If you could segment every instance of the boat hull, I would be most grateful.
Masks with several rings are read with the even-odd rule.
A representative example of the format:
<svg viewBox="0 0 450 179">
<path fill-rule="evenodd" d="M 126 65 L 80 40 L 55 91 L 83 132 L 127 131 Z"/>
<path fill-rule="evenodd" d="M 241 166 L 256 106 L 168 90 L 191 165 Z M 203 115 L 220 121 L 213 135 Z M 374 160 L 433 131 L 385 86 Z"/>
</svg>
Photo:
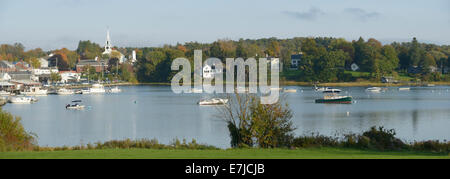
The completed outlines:
<svg viewBox="0 0 450 179">
<path fill-rule="evenodd" d="M 342 97 L 344 98 L 334 99 L 316 99 L 315 102 L 318 103 L 323 103 L 340 104 L 351 104 L 352 102 L 352 97 Z"/>
</svg>

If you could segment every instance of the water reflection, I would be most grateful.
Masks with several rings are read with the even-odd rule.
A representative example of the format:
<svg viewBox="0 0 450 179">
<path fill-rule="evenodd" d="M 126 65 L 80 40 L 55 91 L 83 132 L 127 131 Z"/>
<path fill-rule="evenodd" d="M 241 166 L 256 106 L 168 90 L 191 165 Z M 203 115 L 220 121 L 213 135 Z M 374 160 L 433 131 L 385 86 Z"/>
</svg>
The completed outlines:
<svg viewBox="0 0 450 179">
<path fill-rule="evenodd" d="M 221 147 L 229 147 L 229 137 L 226 123 L 214 115 L 218 112 L 214 107 L 200 106 L 196 104 L 199 100 L 208 95 L 198 94 L 173 94 L 169 86 L 132 86 L 123 88 L 124 92 L 117 94 L 91 95 L 53 96 L 39 97 L 39 103 L 28 105 L 7 104 L 3 109 L 21 117 L 26 129 L 36 133 L 39 137 L 38 141 L 40 145 L 49 146 L 76 145 L 116 139 L 124 139 L 155 138 L 164 143 L 170 142 L 175 138 L 190 140 L 194 138 L 201 143 L 205 143 Z M 377 94 L 367 93 L 360 87 L 342 88 L 346 94 L 354 97 L 357 103 L 346 105 L 315 104 L 313 100 L 322 95 L 315 92 L 309 87 L 290 86 L 297 89 L 297 93 L 288 93 L 286 97 L 293 112 L 293 123 L 297 127 L 296 134 L 303 134 L 313 132 L 318 132 L 325 135 L 332 135 L 352 132 L 356 133 L 366 130 L 373 125 L 396 129 L 398 136 L 408 141 L 431 139 L 450 140 L 450 118 L 450 94 L 447 87 L 426 88 L 428 87 L 413 88 L 409 91 L 399 91 L 395 88 L 390 88 L 385 92 Z M 89 107 L 85 110 L 81 111 L 65 110 L 64 105 L 74 99 L 80 99 Z"/>
</svg>

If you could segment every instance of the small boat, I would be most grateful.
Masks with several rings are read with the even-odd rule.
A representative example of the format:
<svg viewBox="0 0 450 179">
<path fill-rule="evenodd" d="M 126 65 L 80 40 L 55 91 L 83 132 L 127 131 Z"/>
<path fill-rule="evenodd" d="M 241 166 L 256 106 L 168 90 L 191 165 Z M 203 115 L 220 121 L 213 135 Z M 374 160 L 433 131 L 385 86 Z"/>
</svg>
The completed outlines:
<svg viewBox="0 0 450 179">
<path fill-rule="evenodd" d="M 408 91 L 411 89 L 408 87 L 401 87 L 397 89 L 400 91 Z"/>
<path fill-rule="evenodd" d="M 202 93 L 203 91 L 203 89 L 194 88 L 190 91 L 193 93 Z"/>
<path fill-rule="evenodd" d="M 48 90 L 44 89 L 42 89 L 39 87 L 31 87 L 25 91 L 20 93 L 21 94 L 29 96 L 43 96 L 47 95 Z"/>
<path fill-rule="evenodd" d="M 198 104 L 201 105 L 224 105 L 228 103 L 228 99 L 214 98 L 210 99 L 204 99 L 199 101 Z"/>
<path fill-rule="evenodd" d="M 365 90 L 368 92 L 378 93 L 381 92 L 382 89 L 379 87 L 370 87 Z"/>
<path fill-rule="evenodd" d="M 315 103 L 325 103 L 342 104 L 351 104 L 352 102 L 352 97 L 350 96 L 340 96 L 337 94 L 341 91 L 334 91 L 330 90 L 328 91 L 324 91 L 324 97 L 320 99 L 317 99 L 316 98 Z"/>
<path fill-rule="evenodd" d="M 81 110 L 85 108 L 85 106 L 83 105 L 78 104 L 82 102 L 81 100 L 74 100 L 73 99 L 72 104 L 68 104 L 64 107 L 67 109 Z"/>
<path fill-rule="evenodd" d="M 74 94 L 74 91 L 69 89 L 63 88 L 59 89 L 57 91 L 58 96 L 59 95 L 69 95 Z"/>
<path fill-rule="evenodd" d="M 326 88 L 324 87 L 317 87 L 315 84 L 314 86 L 314 90 L 317 92 L 322 92 L 326 90 Z"/>
<path fill-rule="evenodd" d="M 93 84 L 91 88 L 89 88 L 89 93 L 105 93 L 106 91 L 104 88 L 104 86 L 98 83 L 97 84 Z"/>
<path fill-rule="evenodd" d="M 116 87 L 110 89 L 109 92 L 112 93 L 120 93 L 122 90 L 116 86 Z"/>
<path fill-rule="evenodd" d="M 327 93 L 339 93 L 342 91 L 339 89 L 334 88 L 326 87 L 328 88 L 324 88 L 326 89 L 322 92 Z"/>
<path fill-rule="evenodd" d="M 18 96 L 14 97 L 11 97 L 9 100 L 10 103 L 23 104 L 28 104 L 34 102 L 38 101 L 37 100 L 37 99 L 31 97 L 25 96 Z"/>
<path fill-rule="evenodd" d="M 283 91 L 283 92 L 288 93 L 296 93 L 297 91 L 297 89 L 287 89 L 286 87 Z"/>
<path fill-rule="evenodd" d="M 1 91 L 0 92 L 0 96 L 7 96 L 11 95 L 11 93 L 3 90 Z"/>
</svg>

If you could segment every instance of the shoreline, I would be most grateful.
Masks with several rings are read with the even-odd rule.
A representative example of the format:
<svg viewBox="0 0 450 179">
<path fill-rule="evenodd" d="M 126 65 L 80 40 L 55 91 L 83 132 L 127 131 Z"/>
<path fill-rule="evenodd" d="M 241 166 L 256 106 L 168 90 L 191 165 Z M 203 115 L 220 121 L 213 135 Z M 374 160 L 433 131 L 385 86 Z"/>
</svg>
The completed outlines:
<svg viewBox="0 0 450 179">
<path fill-rule="evenodd" d="M 324 87 L 331 87 L 329 86 L 336 87 L 368 87 L 372 86 L 377 87 L 390 87 L 411 86 L 415 86 L 413 87 L 422 86 L 432 85 L 441 86 L 450 86 L 450 82 L 440 82 L 418 83 L 392 83 L 370 82 L 330 82 L 328 83 L 318 83 L 317 86 Z M 129 83 L 127 82 L 125 83 L 124 83 L 102 84 L 106 87 L 117 86 L 129 86 L 150 85 L 169 86 L 172 84 L 168 82 L 155 82 L 133 83 Z M 285 81 L 281 82 L 280 81 L 280 86 L 306 86 L 310 87 L 314 86 L 314 83 L 308 82 Z M 78 88 L 87 87 L 86 85 L 84 86 L 73 86 L 70 88 Z M 192 86 L 195 83 L 191 83 Z"/>
</svg>

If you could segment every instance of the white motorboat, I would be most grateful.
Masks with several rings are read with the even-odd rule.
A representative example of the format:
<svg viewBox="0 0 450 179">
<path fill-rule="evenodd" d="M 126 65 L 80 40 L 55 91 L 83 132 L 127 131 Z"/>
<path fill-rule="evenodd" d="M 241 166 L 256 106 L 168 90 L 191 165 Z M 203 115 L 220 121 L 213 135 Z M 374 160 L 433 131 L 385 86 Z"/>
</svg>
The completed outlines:
<svg viewBox="0 0 450 179">
<path fill-rule="evenodd" d="M 408 91 L 411 89 L 408 87 L 401 87 L 397 89 L 400 91 Z"/>
<path fill-rule="evenodd" d="M 379 87 L 370 87 L 365 90 L 368 92 L 378 93 L 381 92 L 382 89 Z"/>
<path fill-rule="evenodd" d="M 285 88 L 283 91 L 283 92 L 288 93 L 295 93 L 298 91 L 295 89 L 291 89 Z"/>
<path fill-rule="evenodd" d="M 214 98 L 210 99 L 204 99 L 199 101 L 198 104 L 201 105 L 224 105 L 228 103 L 228 99 Z"/>
<path fill-rule="evenodd" d="M 59 95 L 69 95 L 74 94 L 74 91 L 69 89 L 63 88 L 59 89 L 57 91 L 58 96 Z"/>
<path fill-rule="evenodd" d="M 318 92 L 335 93 L 338 93 L 342 91 L 339 89 L 327 87 L 317 87 L 315 84 L 314 89 L 317 93 Z"/>
<path fill-rule="evenodd" d="M 75 100 L 71 102 L 73 103 L 72 104 L 68 104 L 64 107 L 67 109 L 81 110 L 85 108 L 85 106 L 78 103 L 80 103 L 83 101 L 79 100 Z"/>
<path fill-rule="evenodd" d="M 339 93 L 342 91 L 340 89 L 332 88 L 326 87 L 328 88 L 326 88 L 321 92 L 328 93 Z"/>
<path fill-rule="evenodd" d="M 89 88 L 89 93 L 104 93 L 107 91 L 105 90 L 103 85 L 96 83 L 98 84 L 93 84 L 91 88 Z"/>
<path fill-rule="evenodd" d="M 26 90 L 23 92 L 21 92 L 21 94 L 29 96 L 43 96 L 47 95 L 48 90 L 44 89 L 42 89 L 39 87 L 30 87 L 30 88 Z"/>
<path fill-rule="evenodd" d="M 314 90 L 318 92 L 322 92 L 326 90 L 326 88 L 324 87 L 317 87 L 315 84 L 314 89 Z"/>
<path fill-rule="evenodd" d="M 112 93 L 120 93 L 122 90 L 116 86 L 116 87 L 110 89 L 109 92 Z"/>
<path fill-rule="evenodd" d="M 11 95 L 11 93 L 3 90 L 1 91 L 0 92 L 0 96 L 7 96 Z"/>
<path fill-rule="evenodd" d="M 16 97 L 11 97 L 9 100 L 10 103 L 23 104 L 27 104 L 37 101 L 37 99 L 31 97 L 23 96 L 14 96 Z"/>
</svg>

